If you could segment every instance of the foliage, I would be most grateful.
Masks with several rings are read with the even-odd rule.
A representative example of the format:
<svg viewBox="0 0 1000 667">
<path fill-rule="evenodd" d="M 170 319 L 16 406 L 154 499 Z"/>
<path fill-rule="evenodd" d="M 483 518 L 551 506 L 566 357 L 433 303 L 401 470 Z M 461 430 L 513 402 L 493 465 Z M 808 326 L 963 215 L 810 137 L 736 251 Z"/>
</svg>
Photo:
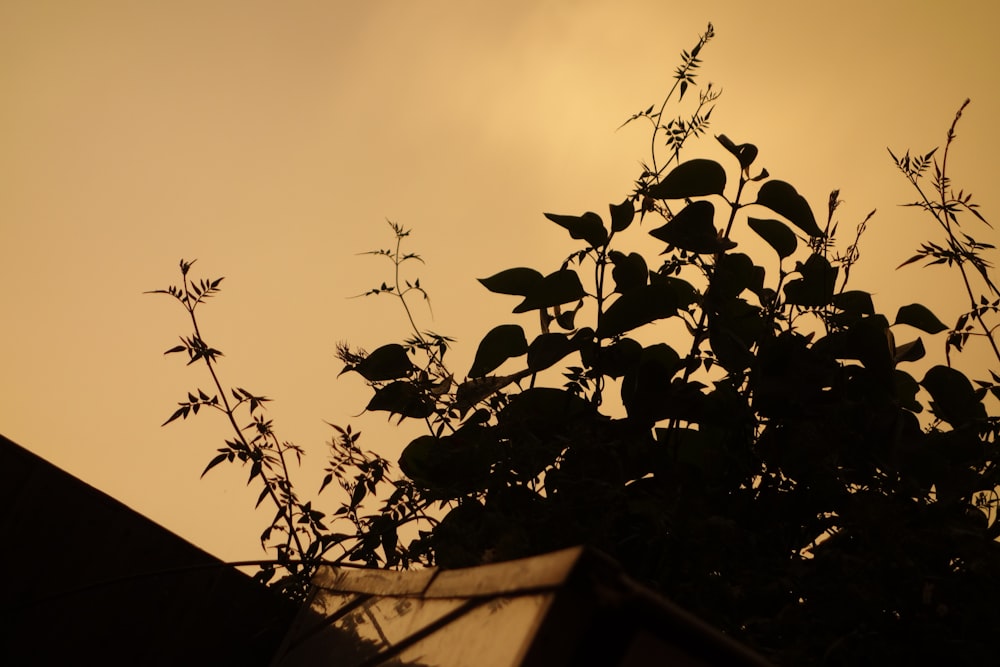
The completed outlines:
<svg viewBox="0 0 1000 667">
<path fill-rule="evenodd" d="M 225 462 L 249 465 L 248 485 L 255 482 L 262 487 L 255 506 L 268 500 L 277 511 L 259 538 L 264 549 L 274 553 L 274 560 L 262 561 L 255 579 L 268 582 L 293 599 L 303 600 L 315 569 L 321 562 L 338 563 L 351 559 L 360 560 L 370 567 L 382 563 L 408 565 L 407 554 L 396 549 L 396 528 L 424 515 L 423 508 L 416 504 L 414 486 L 406 480 L 391 480 L 387 472 L 392 466 L 387 460 L 358 446 L 359 432 L 331 424 L 336 434 L 329 445 L 329 458 L 319 493 L 336 480 L 346 499 L 329 515 L 313 506 L 313 500 L 300 500 L 293 482 L 291 457 L 299 464 L 304 451 L 293 443 L 279 439 L 270 420 L 265 415 L 265 404 L 271 400 L 240 387 L 224 387 L 218 372 L 218 360 L 224 353 L 210 346 L 202 336 L 195 310 L 218 292 L 223 278 L 192 280 L 188 274 L 194 262 L 180 260 L 181 285 L 147 292 L 171 296 L 187 310 L 194 331 L 164 354 L 187 353 L 189 365 L 201 361 L 208 369 L 213 389 L 190 391 L 163 425 L 197 414 L 203 407 L 223 413 L 232 428 L 232 435 L 211 459 L 201 475 Z M 377 514 L 362 514 L 361 504 L 369 494 L 388 496 Z M 368 378 L 375 381 L 384 370 L 379 370 L 381 355 L 368 355 L 361 364 Z M 374 555 L 379 546 L 384 547 L 384 561 Z M 388 495 L 380 489 L 392 488 Z"/>
<path fill-rule="evenodd" d="M 171 350 L 209 365 L 218 394 L 192 393 L 170 420 L 208 406 L 225 412 L 239 435 L 211 461 L 252 461 L 251 479 L 259 478 L 279 512 L 264 541 L 280 531 L 279 564 L 294 574 L 304 567 L 333 547 L 368 565 L 460 567 L 531 555 L 585 542 L 617 558 L 633 576 L 781 664 L 899 664 L 912 660 L 965 664 L 986 660 L 1000 615 L 993 602 L 1000 590 L 997 508 L 997 418 L 989 415 L 984 399 L 1000 397 L 1000 376 L 970 379 L 951 364 L 972 338 L 982 338 L 1000 363 L 993 332 L 1000 299 L 983 252 L 993 248 L 962 229 L 967 214 L 986 224 L 968 193 L 954 190 L 946 172 L 956 124 L 952 123 L 940 161 L 934 152 L 891 158 L 920 196 L 914 204 L 938 221 L 944 240 L 924 242 L 905 263 L 943 264 L 957 269 L 969 310 L 950 328 L 919 302 L 902 306 L 891 319 L 877 309 L 871 293 L 848 284 L 870 213 L 844 244 L 838 234 L 839 191 L 832 192 L 822 224 L 797 189 L 757 166 L 758 147 L 718 136 L 731 161 L 680 160 L 685 139 L 705 133 L 717 91 L 700 90 L 696 110 L 687 120 L 666 120 L 665 106 L 694 88 L 699 53 L 713 35 L 710 28 L 683 60 L 665 102 L 630 117 L 653 123 L 651 156 L 626 200 L 609 206 L 609 214 L 545 214 L 575 242 L 573 251 L 549 272 L 518 266 L 479 280 L 490 292 L 514 297 L 512 312 L 537 317 L 537 331 L 511 321 L 488 330 L 463 381 L 444 364 L 449 338 L 417 329 L 405 297 L 421 285 L 399 279 L 406 230 L 394 224 L 396 250 L 376 251 L 394 262 L 394 281 L 369 292 L 396 296 L 406 308 L 414 336 L 368 353 L 342 346 L 337 355 L 374 390 L 367 409 L 424 421 L 429 431 L 407 445 L 398 463 L 405 478 L 387 482 L 388 462 L 356 448 L 357 434 L 341 428 L 331 471 L 351 497 L 335 515 L 353 525 L 352 533 L 329 533 L 322 515 L 292 494 L 285 458 L 295 448 L 278 442 L 260 413 L 264 399 L 236 389 L 231 408 L 215 375 L 217 353 L 196 333 Z M 908 369 L 926 356 L 925 336 L 943 336 L 947 365 L 931 365 L 919 380 Z M 191 312 L 219 282 L 188 283 L 168 291 Z M 363 516 L 359 502 L 383 487 L 392 490 L 381 510 Z M 760 252 L 739 249 L 744 227 L 763 241 Z M 233 410 L 245 407 L 255 419 L 246 429 L 238 429 Z M 419 530 L 405 545 L 397 530 L 409 522 Z"/>
</svg>

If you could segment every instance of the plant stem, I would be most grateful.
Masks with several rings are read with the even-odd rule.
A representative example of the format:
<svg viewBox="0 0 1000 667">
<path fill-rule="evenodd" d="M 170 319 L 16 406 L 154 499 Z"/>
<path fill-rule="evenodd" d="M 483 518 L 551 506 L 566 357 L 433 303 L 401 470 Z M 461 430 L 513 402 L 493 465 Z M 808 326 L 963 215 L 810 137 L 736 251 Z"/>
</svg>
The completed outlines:
<svg viewBox="0 0 1000 667">
<path fill-rule="evenodd" d="M 224 411 L 238 439 L 249 451 L 253 450 L 235 419 L 235 415 L 209 356 L 204 354 L 203 358 L 223 404 Z M 289 539 L 294 542 L 297 553 L 304 556 L 305 550 L 296 532 L 292 513 L 293 507 L 290 503 L 286 506 L 277 496 L 274 492 L 271 480 L 267 478 L 262 466 L 261 475 L 269 496 L 277 508 L 287 507 L 285 513 L 285 520 L 288 525 Z M 184 303 L 185 307 L 189 314 L 197 340 L 203 341 L 195 312 L 196 302 L 190 302 L 191 292 L 186 274 L 183 278 L 184 291 L 187 299 Z"/>
</svg>

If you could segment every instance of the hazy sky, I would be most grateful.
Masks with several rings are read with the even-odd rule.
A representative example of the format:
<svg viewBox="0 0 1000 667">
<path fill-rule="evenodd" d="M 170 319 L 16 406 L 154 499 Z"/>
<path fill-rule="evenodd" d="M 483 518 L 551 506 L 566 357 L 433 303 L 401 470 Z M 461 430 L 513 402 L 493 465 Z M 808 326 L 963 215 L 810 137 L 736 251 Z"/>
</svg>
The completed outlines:
<svg viewBox="0 0 1000 667">
<path fill-rule="evenodd" d="M 204 370 L 160 354 L 190 330 L 182 308 L 165 298 L 141 294 L 177 281 L 177 260 L 198 258 L 195 275 L 226 276 L 223 294 L 202 311 L 203 336 L 225 352 L 223 380 L 275 398 L 270 411 L 280 435 L 306 448 L 318 469 L 331 423 L 354 423 L 367 446 L 391 455 L 414 433 L 386 428 L 383 414 L 357 417 L 369 397 L 356 376 L 337 377 L 334 345 L 342 339 L 371 349 L 406 335 L 405 319 L 389 300 L 346 298 L 382 283 L 388 266 L 358 252 L 389 245 L 388 217 L 414 229 L 411 247 L 428 261 L 417 273 L 434 298 L 434 319 L 421 309 L 426 327 L 457 338 L 453 367 L 464 373 L 483 333 L 496 324 L 514 321 L 512 300 L 488 294 L 474 279 L 520 264 L 549 272 L 575 247 L 541 212 L 580 213 L 623 200 L 648 153 L 648 131 L 638 124 L 614 131 L 629 115 L 661 99 L 682 49 L 689 49 L 710 20 L 718 34 L 705 50 L 702 79 L 724 89 L 711 130 L 760 146 L 759 164 L 798 187 L 821 216 L 830 189 L 841 188 L 841 223 L 849 228 L 877 207 L 857 285 L 877 290 L 876 306 L 891 315 L 902 302 L 923 301 L 950 323 L 961 306 L 933 294 L 936 285 L 954 286 L 942 272 L 918 281 L 921 271 L 893 271 L 931 228 L 914 210 L 895 206 L 913 197 L 887 157 L 886 146 L 923 152 L 940 143 L 958 105 L 971 96 L 953 154 L 954 178 L 975 194 L 987 217 L 1000 220 L 994 161 L 1000 153 L 1000 43 L 995 34 L 998 11 L 985 1 L 699 2 L 526 1 L 484 2 L 396 1 L 340 2 L 0 0 L 0 313 L 0 432 L 225 559 L 256 558 L 262 518 L 253 515 L 243 472 L 220 468 L 201 482 L 197 477 L 225 435 L 225 424 L 213 414 L 159 428 L 187 390 L 210 385 Z M 689 147 L 688 156 L 720 154 L 713 139 Z M 303 481 L 307 492 L 319 479 L 314 467 Z M 976 229 L 976 238 L 996 241 L 996 233 Z"/>
</svg>

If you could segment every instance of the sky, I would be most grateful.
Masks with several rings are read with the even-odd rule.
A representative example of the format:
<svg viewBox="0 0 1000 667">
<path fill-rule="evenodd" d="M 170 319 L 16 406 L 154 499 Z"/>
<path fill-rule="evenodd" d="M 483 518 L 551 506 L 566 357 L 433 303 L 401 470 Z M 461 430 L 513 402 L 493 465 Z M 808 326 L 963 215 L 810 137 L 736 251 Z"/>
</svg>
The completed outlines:
<svg viewBox="0 0 1000 667">
<path fill-rule="evenodd" d="M 197 259 L 193 276 L 225 277 L 222 294 L 200 311 L 203 336 L 226 354 L 219 368 L 223 381 L 268 396 L 277 433 L 308 451 L 300 493 L 317 487 L 333 422 L 363 431 L 362 444 L 392 459 L 419 430 L 391 427 L 382 413 L 361 415 L 369 394 L 356 374 L 342 375 L 333 351 L 340 340 L 371 349 L 407 336 L 406 317 L 388 298 L 351 299 L 389 278 L 388 263 L 359 252 L 392 246 L 387 218 L 414 230 L 405 247 L 426 259 L 412 274 L 431 294 L 433 314 L 417 303 L 421 326 L 454 337 L 453 369 L 468 369 L 481 335 L 499 323 L 516 322 L 512 300 L 488 293 L 474 280 L 517 265 L 552 271 L 576 246 L 541 213 L 601 212 L 627 196 L 649 150 L 646 126 L 619 124 L 664 96 L 679 56 L 712 21 L 718 36 L 704 49 L 700 80 L 723 90 L 710 131 L 759 146 L 758 164 L 797 187 L 821 217 L 831 189 L 841 190 L 840 220 L 849 229 L 876 208 L 855 276 L 883 312 L 920 300 L 950 323 L 962 308 L 949 291 L 958 285 L 945 272 L 894 270 L 933 229 L 914 209 L 899 207 L 914 198 L 885 150 L 924 152 L 940 144 L 958 106 L 970 97 L 951 156 L 955 183 L 973 193 L 988 219 L 1000 209 L 994 178 L 1000 147 L 1000 44 L 993 33 L 1000 10 L 979 1 L 702 2 L 558 0 L 505 2 L 180 0 L 175 2 L 0 0 L 0 338 L 0 432 L 227 561 L 261 557 L 257 536 L 269 517 L 251 512 L 258 490 L 245 488 L 245 472 L 222 466 L 200 481 L 199 474 L 227 435 L 222 418 L 211 414 L 159 427 L 190 389 L 210 387 L 205 370 L 161 353 L 191 331 L 183 309 L 165 297 L 142 293 L 178 282 L 178 260 Z M 711 136 L 689 146 L 687 156 L 725 159 Z M 996 233 L 982 227 L 976 239 L 996 242 Z"/>
</svg>

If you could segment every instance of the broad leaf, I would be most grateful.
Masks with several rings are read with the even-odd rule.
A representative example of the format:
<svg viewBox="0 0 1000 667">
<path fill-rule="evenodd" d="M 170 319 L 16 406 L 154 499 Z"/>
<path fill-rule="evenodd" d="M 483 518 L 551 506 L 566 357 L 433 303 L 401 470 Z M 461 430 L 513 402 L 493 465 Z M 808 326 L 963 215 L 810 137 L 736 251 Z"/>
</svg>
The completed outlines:
<svg viewBox="0 0 1000 667">
<path fill-rule="evenodd" d="M 797 192 L 793 186 L 785 182 L 777 180 L 773 180 L 765 183 L 759 190 L 756 203 L 764 206 L 781 215 L 807 234 L 813 237 L 823 237 L 823 232 L 817 225 L 812 211 L 807 201 Z"/>
<path fill-rule="evenodd" d="M 882 314 L 856 319 L 846 328 L 832 333 L 816 342 L 812 348 L 838 359 L 854 359 L 859 361 L 880 380 L 888 380 L 894 368 L 892 333 L 889 329 L 889 322 Z"/>
<path fill-rule="evenodd" d="M 408 376 L 413 372 L 414 367 L 408 356 L 404 347 L 398 344 L 389 344 L 378 348 L 371 353 L 362 361 L 353 367 L 346 368 L 345 371 L 354 370 L 367 380 L 373 382 L 393 380 Z"/>
<path fill-rule="evenodd" d="M 436 450 L 440 450 L 441 444 L 433 435 L 423 435 L 410 442 L 399 456 L 399 469 L 410 479 L 426 484 L 432 476 Z"/>
<path fill-rule="evenodd" d="M 919 386 L 916 380 L 909 374 L 904 371 L 896 370 L 893 374 L 895 393 L 901 407 L 916 413 L 922 412 L 923 407 L 916 397 L 919 390 Z"/>
<path fill-rule="evenodd" d="M 757 294 L 763 288 L 764 268 L 754 265 L 750 257 L 743 253 L 721 255 L 717 262 L 709 291 L 711 297 L 717 304 L 736 297 L 748 289 Z"/>
<path fill-rule="evenodd" d="M 578 276 L 574 270 L 564 269 L 546 276 L 525 294 L 525 298 L 512 312 L 518 313 L 570 303 L 582 299 L 586 293 Z"/>
<path fill-rule="evenodd" d="M 480 377 L 493 371 L 509 359 L 523 355 L 527 352 L 528 347 L 525 335 L 521 325 L 506 324 L 495 327 L 484 336 L 478 347 L 474 361 L 468 375 L 473 378 Z"/>
<path fill-rule="evenodd" d="M 934 415 L 956 427 L 987 417 L 985 408 L 977 397 L 974 388 L 965 375 L 954 369 L 944 366 L 938 365 L 928 370 L 920 383 L 932 396 L 931 409 Z"/>
<path fill-rule="evenodd" d="M 737 145 L 724 134 L 715 137 L 729 152 L 737 158 L 743 170 L 747 170 L 755 160 L 758 154 L 758 150 L 755 145 L 747 143 Z"/>
<path fill-rule="evenodd" d="M 598 214 L 591 212 L 587 212 L 580 216 L 574 216 L 545 213 L 545 217 L 569 231 L 572 238 L 585 240 L 593 247 L 599 247 L 607 244 L 609 234 L 602 220 Z"/>
<path fill-rule="evenodd" d="M 649 273 L 647 265 L 642 255 L 634 252 L 627 255 L 618 251 L 610 251 L 609 256 L 613 264 L 612 277 L 615 283 L 615 291 L 622 294 L 634 289 L 643 287 L 647 284 Z"/>
<path fill-rule="evenodd" d="M 701 295 L 690 283 L 683 279 L 671 276 L 665 276 L 658 273 L 650 273 L 650 283 L 664 286 L 672 291 L 677 304 L 677 307 L 683 309 L 698 301 Z"/>
<path fill-rule="evenodd" d="M 596 412 L 588 400 L 567 390 L 548 387 L 534 387 L 511 397 L 509 403 L 497 414 L 498 428 L 505 441 L 505 473 L 513 473 L 514 478 L 526 481 L 534 479 L 541 473 L 549 469 L 571 442 L 566 438 L 573 432 L 588 432 L 582 425 L 593 418 Z"/>
<path fill-rule="evenodd" d="M 793 254 L 797 247 L 797 238 L 793 231 L 779 221 L 771 219 L 748 218 L 748 223 L 751 229 L 764 239 L 777 253 L 779 258 L 783 259 Z"/>
<path fill-rule="evenodd" d="M 901 307 L 898 311 L 894 324 L 906 324 L 931 334 L 936 334 L 949 328 L 943 323 L 927 308 L 920 304 L 916 303 Z"/>
<path fill-rule="evenodd" d="M 643 348 L 640 343 L 630 338 L 623 338 L 600 350 L 600 356 L 592 361 L 598 371 L 611 378 L 618 378 L 623 376 L 631 370 L 639 363 Z"/>
<path fill-rule="evenodd" d="M 550 387 L 534 387 L 526 390 L 512 397 L 508 405 L 503 408 L 498 416 L 501 425 L 517 430 L 521 430 L 540 436 L 548 431 L 565 429 L 577 419 L 593 413 L 593 408 L 587 400 L 566 390 Z"/>
<path fill-rule="evenodd" d="M 510 384 L 521 379 L 526 373 L 522 372 L 516 374 L 501 376 L 488 376 L 470 379 L 460 384 L 456 390 L 456 400 L 453 407 L 463 414 L 470 408 L 494 394 Z"/>
<path fill-rule="evenodd" d="M 618 297 L 604 313 L 597 330 L 597 337 L 604 338 L 616 336 L 656 320 L 673 316 L 677 311 L 677 300 L 673 290 L 670 286 L 662 284 L 651 284 L 630 291 Z"/>
<path fill-rule="evenodd" d="M 715 316 L 709 319 L 709 338 L 713 352 L 721 365 L 729 371 L 741 371 L 750 366 L 753 360 L 752 348 L 766 329 L 765 321 L 761 316 L 761 309 L 739 298 L 726 300 L 718 304 Z"/>
<path fill-rule="evenodd" d="M 680 358 L 678 354 L 675 350 L 665 343 L 656 343 L 643 348 L 641 352 L 641 363 L 655 362 L 672 373 L 680 369 Z"/>
<path fill-rule="evenodd" d="M 527 360 L 529 371 L 538 372 L 552 366 L 574 351 L 576 347 L 566 334 L 556 333 L 548 333 L 537 336 L 532 342 L 527 351 Z"/>
<path fill-rule="evenodd" d="M 502 294 L 525 296 L 541 283 L 543 277 L 541 273 L 531 268 L 519 267 L 502 271 L 490 277 L 479 280 L 489 291 Z"/>
<path fill-rule="evenodd" d="M 634 218 L 635 210 L 632 201 L 627 199 L 620 204 L 609 204 L 611 219 L 612 232 L 619 232 L 623 231 L 629 227 Z"/>
<path fill-rule="evenodd" d="M 561 310 L 556 314 L 555 320 L 559 327 L 563 328 L 564 330 L 571 331 L 575 328 L 575 318 L 577 313 L 583 304 L 582 299 L 577 305 L 577 306 L 571 309 Z"/>
<path fill-rule="evenodd" d="M 403 381 L 397 381 L 378 389 L 366 407 L 367 411 L 385 411 L 405 417 L 423 419 L 433 414 L 434 404 L 417 389 L 413 384 Z"/>
<path fill-rule="evenodd" d="M 700 200 L 688 205 L 663 226 L 649 232 L 650 235 L 680 249 L 702 254 L 712 254 L 735 247 L 735 243 L 727 239 L 721 238 L 714 224 L 714 206 L 711 202 Z"/>
<path fill-rule="evenodd" d="M 791 281 L 786 284 L 784 289 L 787 303 L 807 307 L 819 307 L 827 305 L 832 301 L 834 288 L 838 272 L 838 267 L 832 267 L 824 257 L 817 254 L 812 254 L 805 263 L 798 262 L 795 269 L 803 277 Z"/>
<path fill-rule="evenodd" d="M 926 351 L 921 338 L 918 337 L 915 341 L 901 345 L 895 346 L 894 357 L 894 362 L 897 363 L 918 361 L 926 355 Z"/>
<path fill-rule="evenodd" d="M 630 418 L 642 424 L 651 424 L 662 419 L 674 418 L 698 420 L 705 397 L 700 390 L 705 386 L 697 382 L 687 382 L 672 376 L 683 367 L 679 357 L 668 345 L 662 343 L 643 349 L 639 364 L 624 377 L 621 383 L 621 395 L 623 404 Z"/>
<path fill-rule="evenodd" d="M 874 307 L 870 293 L 859 290 L 852 290 L 843 292 L 834 296 L 833 303 L 836 307 L 845 312 L 854 315 L 870 315 L 874 314 Z"/>
<path fill-rule="evenodd" d="M 663 180 L 649 188 L 648 195 L 656 199 L 681 199 L 715 194 L 719 195 L 723 194 L 727 179 L 725 169 L 715 161 L 704 159 L 695 159 L 683 163 L 674 168 Z"/>
<path fill-rule="evenodd" d="M 458 497 L 467 493 L 484 488 L 492 465 L 496 459 L 497 447 L 490 437 L 490 430 L 479 426 L 468 426 L 451 435 L 436 437 L 428 435 L 418 437 L 405 447 L 399 459 L 400 470 L 423 489 L 430 497 L 440 499 Z"/>
</svg>

